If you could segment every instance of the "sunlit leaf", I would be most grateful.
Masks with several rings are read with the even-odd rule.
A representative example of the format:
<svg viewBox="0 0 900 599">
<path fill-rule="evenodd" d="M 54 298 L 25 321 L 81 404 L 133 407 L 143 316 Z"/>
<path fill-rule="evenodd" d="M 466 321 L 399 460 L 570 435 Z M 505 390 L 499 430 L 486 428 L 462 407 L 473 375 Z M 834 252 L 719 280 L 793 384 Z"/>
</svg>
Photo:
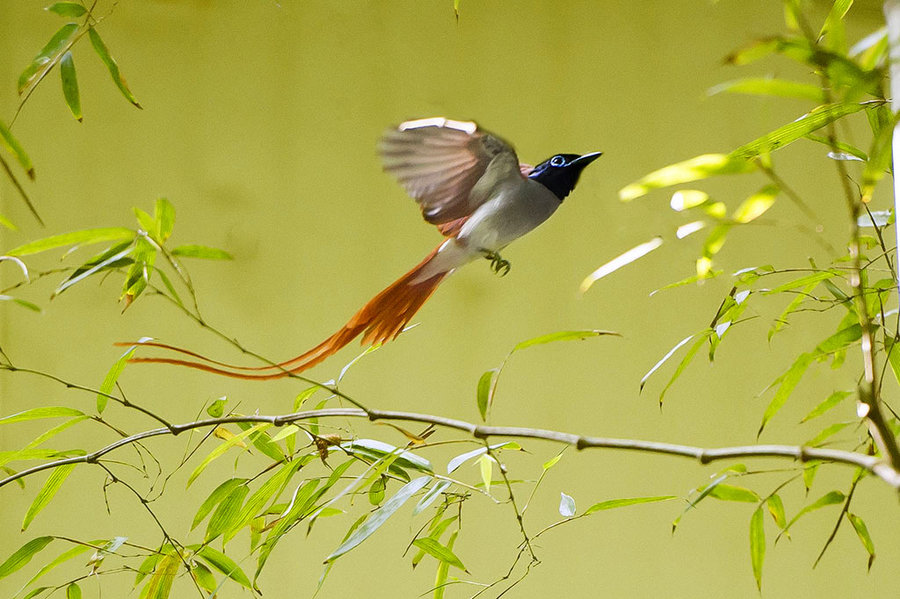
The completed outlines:
<svg viewBox="0 0 900 599">
<path fill-rule="evenodd" d="M 78 409 L 61 406 L 45 406 L 26 410 L 1 418 L 0 419 L 0 425 L 30 420 L 71 416 L 85 416 L 85 414 Z"/>
<path fill-rule="evenodd" d="M 76 545 L 62 553 L 50 562 L 43 566 L 22 588 L 26 588 L 31 585 L 39 579 L 59 565 L 92 549 L 91 545 L 97 545 L 103 541 L 94 541 L 87 545 Z"/>
<path fill-rule="evenodd" d="M 75 244 L 85 245 L 113 240 L 133 239 L 135 232 L 131 229 L 115 227 L 116 228 L 99 228 L 76 231 L 41 239 L 24 244 L 6 252 L 8 255 L 15 256 L 29 255 L 64 246 Z"/>
<path fill-rule="evenodd" d="M 479 466 L 482 482 L 486 491 L 490 494 L 493 474 L 493 469 L 494 459 L 486 453 L 479 457 L 477 461 Z"/>
<path fill-rule="evenodd" d="M 838 119 L 872 106 L 872 103 L 838 103 L 819 106 L 796 120 L 734 150 L 728 157 L 733 160 L 747 160 L 757 156 L 775 151 L 808 134 L 813 132 Z"/>
<path fill-rule="evenodd" d="M 183 257 L 222 260 L 232 260 L 233 258 L 229 253 L 219 249 L 195 244 L 179 246 L 173 249 L 171 253 L 176 256 Z"/>
<path fill-rule="evenodd" d="M 580 285 L 580 292 L 584 293 L 598 280 L 635 261 L 648 254 L 659 247 L 663 242 L 662 237 L 655 237 L 649 241 L 638 245 L 630 249 L 609 261 L 601 266 L 585 278 Z"/>
<path fill-rule="evenodd" d="M 777 526 L 782 529 L 786 527 L 786 519 L 784 507 L 780 495 L 774 494 L 766 499 L 766 506 Z"/>
<path fill-rule="evenodd" d="M 66 464 L 53 469 L 50 475 L 42 488 L 33 501 L 27 512 L 22 525 L 22 531 L 26 530 L 36 515 L 48 505 L 66 479 L 74 468 L 76 464 Z"/>
<path fill-rule="evenodd" d="M 281 462 L 285 460 L 284 453 L 278 444 L 273 441 L 269 434 L 264 431 L 256 431 L 250 438 L 251 442 L 257 450 L 276 462 Z M 249 429 L 253 424 L 248 423 L 237 423 L 237 426 L 243 430 Z"/>
<path fill-rule="evenodd" d="M 29 157 L 19 142 L 13 135 L 5 123 L 0 120 L 0 144 L 8 150 L 16 159 L 26 172 L 30 179 L 35 179 L 35 169 Z M 16 227 L 9 227 L 9 225 L 4 225 L 14 230 Z"/>
<path fill-rule="evenodd" d="M 230 492 L 216 507 L 211 516 L 204 536 L 204 542 L 208 543 L 216 538 L 224 532 L 232 528 L 232 526 L 238 518 L 243 502 L 249 491 L 247 485 L 236 485 Z"/>
<path fill-rule="evenodd" d="M 807 300 L 819 283 L 820 282 L 813 282 L 808 285 L 798 293 L 794 297 L 781 314 L 775 321 L 769 331 L 767 336 L 770 341 L 774 335 L 784 329 L 788 322 L 788 317 L 796 311 L 806 299 Z"/>
<path fill-rule="evenodd" d="M 758 430 L 757 436 L 761 435 L 766 425 L 778 412 L 784 405 L 801 379 L 808 368 L 814 360 L 813 354 L 805 353 L 799 356 L 788 370 L 779 378 L 780 384 L 773 398 L 766 409 L 760 426 Z"/>
<path fill-rule="evenodd" d="M 708 329 L 699 334 L 693 345 L 690 347 L 665 386 L 660 393 L 658 401 L 661 405 L 667 392 L 694 358 L 696 354 L 709 337 L 714 334 L 714 330 Z"/>
<path fill-rule="evenodd" d="M 433 503 L 451 484 L 451 482 L 447 480 L 441 480 L 435 482 L 431 489 L 429 489 L 417 504 L 413 511 L 413 516 L 416 516 Z"/>
<path fill-rule="evenodd" d="M 52 59 L 66 47 L 78 28 L 77 23 L 68 23 L 58 30 L 20 75 L 18 81 L 18 93 L 21 95 L 24 91 L 35 79 L 38 74 L 46 66 L 51 63 Z"/>
<path fill-rule="evenodd" d="M 636 182 L 628 185 L 619 191 L 619 196 L 622 201 L 630 201 L 642 196 L 655 189 L 686 183 L 718 175 L 735 174 L 749 172 L 756 168 L 752 163 L 735 155 L 713 154 L 706 154 L 662 168 L 647 175 Z"/>
<path fill-rule="evenodd" d="M 742 487 L 724 484 L 718 484 L 710 491 L 709 496 L 718 499 L 728 501 L 745 502 L 754 503 L 760 501 L 760 497 L 752 490 Z"/>
<path fill-rule="evenodd" d="M 603 501 L 592 505 L 584 512 L 584 515 L 589 515 L 596 512 L 639 504 L 666 501 L 678 498 L 675 496 L 668 495 L 664 496 L 654 496 L 644 497 L 626 498 Z"/>
<path fill-rule="evenodd" d="M 198 546 L 194 545 L 187 548 L 197 551 L 197 556 L 204 560 L 208 564 L 229 578 L 249 589 L 253 589 L 249 579 L 236 562 L 223 553 L 216 550 L 209 546 Z"/>
<path fill-rule="evenodd" d="M 561 492 L 560 495 L 561 495 L 559 507 L 559 513 L 564 517 L 569 518 L 575 515 L 576 511 L 575 499 L 566 494 Z"/>
<path fill-rule="evenodd" d="M 846 41 L 843 19 L 853 3 L 853 0 L 835 0 L 829 13 L 819 33 L 819 39 L 825 37 L 827 41 L 827 47 L 832 50 L 839 52 L 847 52 Z"/>
<path fill-rule="evenodd" d="M 142 108 L 127 85 L 119 70 L 118 64 L 110 54 L 105 44 L 95 29 L 91 27 L 88 32 L 93 47 L 95 51 L 107 68 L 114 82 L 119 89 L 123 96 L 137 108 Z"/>
<path fill-rule="evenodd" d="M 214 489 L 201 505 L 195 515 L 191 525 L 192 531 L 212 510 L 216 506 L 232 493 L 234 489 L 246 483 L 248 479 L 240 478 L 232 478 L 223 482 Z"/>
<path fill-rule="evenodd" d="M 443 545 L 438 541 L 430 537 L 425 537 L 414 540 L 413 545 L 423 550 L 428 554 L 442 562 L 461 570 L 466 571 L 464 564 L 461 561 L 452 551 L 449 547 Z"/>
<path fill-rule="evenodd" d="M 401 467 L 413 469 L 428 473 L 434 472 L 431 463 L 426 459 L 412 452 L 404 450 L 386 443 L 372 439 L 355 439 L 355 440 L 341 444 L 342 448 L 350 453 L 361 453 L 377 459 L 382 459 L 390 455 L 395 456 L 395 464 Z"/>
<path fill-rule="evenodd" d="M 229 449 L 241 442 L 242 440 L 258 430 L 264 430 L 272 426 L 270 423 L 260 423 L 234 436 L 218 446 L 197 466 L 188 479 L 187 486 L 190 486 L 193 481 L 201 474 L 210 463 L 222 455 Z"/>
<path fill-rule="evenodd" d="M 851 424 L 850 422 L 845 422 L 841 423 L 837 423 L 830 425 L 818 433 L 815 437 L 804 443 L 805 446 L 816 447 L 822 444 L 826 440 L 835 434 L 839 432 Z"/>
<path fill-rule="evenodd" d="M 766 548 L 765 543 L 764 517 L 761 505 L 754 512 L 750 521 L 750 548 L 752 568 L 758 589 L 761 590 L 762 571 Z"/>
<path fill-rule="evenodd" d="M 827 270 L 812 273 L 812 274 L 805 275 L 776 287 L 765 292 L 767 294 L 773 294 L 796 289 L 827 280 L 836 276 L 841 276 L 840 272 L 836 270 Z"/>
<path fill-rule="evenodd" d="M 812 101 L 818 104 L 825 102 L 826 97 L 824 92 L 819 86 L 787 80 L 774 78 L 743 78 L 722 83 L 710 88 L 707 93 L 712 95 L 724 92 L 757 95 L 794 98 Z"/>
<path fill-rule="evenodd" d="M 642 390 L 646 382 L 652 374 L 658 370 L 675 352 L 692 339 L 693 339 L 694 335 L 690 335 L 679 342 L 671 349 L 644 375 L 640 381 L 640 389 Z"/>
<path fill-rule="evenodd" d="M 611 331 L 587 329 L 589 330 L 580 330 L 560 331 L 544 335 L 520 342 L 514 347 L 513 351 L 519 351 L 536 345 L 540 345 L 554 342 L 563 341 L 583 340 L 588 338 L 607 335 L 613 335 L 617 336 L 619 334 Z"/>
<path fill-rule="evenodd" d="M 442 561 L 437 570 L 434 585 L 434 592 L 433 599 L 443 599 L 445 587 L 447 580 L 450 565 L 448 562 Z M 451 535 L 448 541 L 447 546 L 448 550 L 452 550 L 459 531 L 460 530 L 455 530 Z"/>
<path fill-rule="evenodd" d="M 107 373 L 99 389 L 99 392 L 96 398 L 96 402 L 98 413 L 102 413 L 106 407 L 109 397 L 113 390 L 119 377 L 126 367 L 128 362 L 134 354 L 136 350 L 136 346 L 131 346 L 125 353 L 120 356 Z"/>
<path fill-rule="evenodd" d="M 674 192 L 670 201 L 670 206 L 674 211 L 679 212 L 700 206 L 709 202 L 709 194 L 700 190 L 692 190 L 688 189 Z"/>
<path fill-rule="evenodd" d="M 73 57 L 71 51 L 66 51 L 60 60 L 60 71 L 63 94 L 66 102 L 73 115 L 78 121 L 82 121 L 83 117 L 80 103 L 80 99 L 76 71 Z"/>
<path fill-rule="evenodd" d="M 376 506 L 380 505 L 384 498 L 386 485 L 385 481 L 385 477 L 382 476 L 374 480 L 369 489 L 368 494 L 368 498 L 371 505 Z"/>
<path fill-rule="evenodd" d="M 51 536 L 41 536 L 27 542 L 15 552 L 0 565 L 0 579 L 9 575 L 26 565 L 32 558 L 37 553 L 46 547 L 55 538 Z"/>
<path fill-rule="evenodd" d="M 333 561 L 360 544 L 372 534 L 412 496 L 430 481 L 432 477 L 425 476 L 414 479 L 402 487 L 376 511 L 348 538 L 333 552 L 326 558 L 326 562 Z"/>
<path fill-rule="evenodd" d="M 892 116 L 887 123 L 881 126 L 872 140 L 862 178 L 862 191 L 861 200 L 865 203 L 870 202 L 876 185 L 891 168 L 892 150 L 892 141 L 895 130 L 896 117 Z"/>
<path fill-rule="evenodd" d="M 875 558 L 875 553 L 874 544 L 869 533 L 866 525 L 862 518 L 848 511 L 847 516 L 858 536 L 864 548 L 868 554 L 868 558 L 867 569 L 871 570 L 871 566 Z"/>
<path fill-rule="evenodd" d="M 453 458 L 448 462 L 447 469 L 447 474 L 450 474 L 466 462 L 487 452 L 487 447 L 481 447 L 479 448 L 459 455 Z M 490 446 L 490 450 L 493 451 L 513 444 L 513 442 L 503 442 Z"/>
<path fill-rule="evenodd" d="M 769 185 L 764 187 L 757 192 L 747 198 L 735 211 L 732 218 L 739 223 L 748 223 L 754 220 L 763 214 L 774 204 L 776 196 L 779 192 L 779 188 L 773 185 Z"/>
<path fill-rule="evenodd" d="M 82 595 L 80 587 L 76 583 L 72 582 L 66 588 L 66 599 L 81 599 Z"/>
<path fill-rule="evenodd" d="M 845 499 L 845 495 L 839 491 L 831 491 L 812 503 L 806 506 L 797 513 L 788 523 L 781 534 L 785 533 L 802 517 L 811 512 L 827 506 L 842 503 Z"/>
<path fill-rule="evenodd" d="M 805 422 L 822 415 L 839 404 L 848 397 L 852 395 L 852 392 L 848 391 L 836 391 L 830 395 L 805 416 L 801 419 L 801 423 Z"/>
<path fill-rule="evenodd" d="M 487 411 L 489 406 L 491 396 L 492 382 L 494 377 L 498 369 L 490 369 L 482 374 L 477 384 L 476 399 L 479 413 L 483 421 L 486 420 Z"/>
</svg>

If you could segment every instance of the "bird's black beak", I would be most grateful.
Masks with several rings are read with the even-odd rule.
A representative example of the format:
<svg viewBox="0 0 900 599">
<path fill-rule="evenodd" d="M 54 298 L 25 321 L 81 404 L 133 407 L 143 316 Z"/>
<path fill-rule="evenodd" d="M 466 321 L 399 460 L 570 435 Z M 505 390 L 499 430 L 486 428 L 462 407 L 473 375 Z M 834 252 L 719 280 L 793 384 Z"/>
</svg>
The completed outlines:
<svg viewBox="0 0 900 599">
<path fill-rule="evenodd" d="M 582 155 L 570 162 L 567 166 L 576 166 L 581 169 L 582 169 L 602 155 L 602 152 L 595 152 Z"/>
</svg>

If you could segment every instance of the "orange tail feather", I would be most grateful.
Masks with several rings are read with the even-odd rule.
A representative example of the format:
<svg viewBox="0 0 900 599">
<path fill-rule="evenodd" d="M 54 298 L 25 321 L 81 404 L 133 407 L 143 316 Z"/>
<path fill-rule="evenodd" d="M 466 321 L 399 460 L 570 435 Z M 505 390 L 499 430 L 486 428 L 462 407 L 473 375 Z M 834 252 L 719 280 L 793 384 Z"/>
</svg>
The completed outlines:
<svg viewBox="0 0 900 599">
<path fill-rule="evenodd" d="M 362 333 L 364 345 L 382 344 L 397 337 L 415 314 L 433 293 L 448 273 L 441 272 L 425 280 L 416 280 L 440 249 L 439 245 L 419 264 L 373 298 L 348 321 L 341 329 L 321 343 L 303 354 L 275 365 L 255 367 L 236 366 L 213 360 L 193 351 L 157 342 L 144 342 L 145 345 L 185 354 L 209 362 L 208 364 L 175 358 L 149 357 L 132 358 L 130 362 L 173 364 L 240 379 L 263 380 L 281 378 L 302 372 L 320 363 L 343 348 Z M 278 372 L 234 372 L 234 370 L 253 371 L 274 370 Z"/>
</svg>

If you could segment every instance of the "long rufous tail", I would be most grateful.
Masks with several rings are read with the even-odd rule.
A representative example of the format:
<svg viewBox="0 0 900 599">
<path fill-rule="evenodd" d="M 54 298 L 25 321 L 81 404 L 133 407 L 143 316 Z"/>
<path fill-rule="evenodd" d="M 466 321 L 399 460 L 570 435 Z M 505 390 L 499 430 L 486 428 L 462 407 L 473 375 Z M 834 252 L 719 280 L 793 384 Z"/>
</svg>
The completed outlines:
<svg viewBox="0 0 900 599">
<path fill-rule="evenodd" d="M 337 352 L 363 333 L 362 345 L 382 344 L 396 338 L 450 271 L 440 271 L 426 279 L 420 278 L 426 267 L 435 257 L 442 246 L 438 246 L 419 264 L 373 298 L 361 309 L 338 331 L 318 345 L 303 354 L 275 365 L 256 367 L 238 366 L 216 361 L 186 349 L 153 341 L 140 342 L 135 345 L 154 347 L 185 354 L 205 362 L 174 358 L 156 357 L 132 357 L 131 362 L 150 363 L 162 363 L 184 366 L 235 378 L 258 380 L 277 379 L 302 372 L 318 364 Z M 132 345 L 120 343 L 116 345 Z"/>
</svg>

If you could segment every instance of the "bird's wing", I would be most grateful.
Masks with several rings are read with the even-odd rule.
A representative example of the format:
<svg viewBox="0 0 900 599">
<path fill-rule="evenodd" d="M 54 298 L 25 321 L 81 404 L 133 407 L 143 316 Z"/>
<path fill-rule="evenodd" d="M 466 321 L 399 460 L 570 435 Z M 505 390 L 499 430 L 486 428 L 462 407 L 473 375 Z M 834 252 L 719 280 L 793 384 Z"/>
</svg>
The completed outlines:
<svg viewBox="0 0 900 599">
<path fill-rule="evenodd" d="M 498 179 L 509 175 L 522 176 L 514 149 L 510 144 L 493 134 L 480 128 L 473 122 L 456 121 L 438 117 L 404 122 L 394 129 L 389 129 L 380 140 L 379 149 L 385 171 L 395 176 L 410 196 L 417 201 L 427 222 L 438 225 L 444 225 L 466 218 L 490 196 L 486 193 L 472 193 L 473 189 L 491 165 Z M 438 227 L 449 231 L 458 230 L 458 226 Z"/>
</svg>

